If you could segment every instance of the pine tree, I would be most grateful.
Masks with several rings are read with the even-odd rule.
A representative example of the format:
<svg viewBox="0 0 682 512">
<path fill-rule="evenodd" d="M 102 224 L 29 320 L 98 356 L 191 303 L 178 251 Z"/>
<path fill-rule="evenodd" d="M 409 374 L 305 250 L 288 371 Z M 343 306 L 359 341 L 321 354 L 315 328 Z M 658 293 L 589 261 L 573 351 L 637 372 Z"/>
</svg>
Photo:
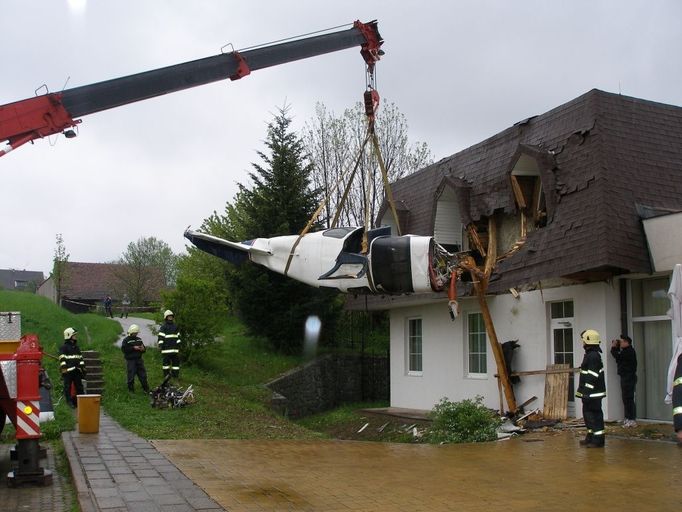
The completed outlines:
<svg viewBox="0 0 682 512">
<path fill-rule="evenodd" d="M 220 229 L 226 235 L 238 240 L 296 234 L 301 232 L 317 207 L 317 192 L 311 189 L 311 166 L 306 163 L 303 143 L 291 129 L 291 118 L 286 107 L 281 109 L 269 125 L 265 144 L 267 151 L 258 153 L 262 163 L 255 164 L 249 176 L 254 185 L 249 188 L 241 184 L 234 203 L 226 207 L 225 217 L 215 215 L 204 224 Z M 323 333 L 333 333 L 340 306 L 336 291 L 314 288 L 258 266 L 245 264 L 227 275 L 231 305 L 253 334 L 265 336 L 277 350 L 293 353 L 301 351 L 305 321 L 308 315 L 317 315 L 323 320 Z"/>
</svg>

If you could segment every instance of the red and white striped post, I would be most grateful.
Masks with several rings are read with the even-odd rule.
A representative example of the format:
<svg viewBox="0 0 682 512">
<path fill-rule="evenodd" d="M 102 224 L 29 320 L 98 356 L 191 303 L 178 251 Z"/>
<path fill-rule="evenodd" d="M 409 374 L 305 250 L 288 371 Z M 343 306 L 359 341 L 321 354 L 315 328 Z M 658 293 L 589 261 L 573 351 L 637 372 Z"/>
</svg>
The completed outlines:
<svg viewBox="0 0 682 512">
<path fill-rule="evenodd" d="M 16 447 L 17 457 L 17 463 L 16 470 L 8 473 L 8 482 L 12 485 L 32 481 L 41 483 L 45 485 L 52 482 L 52 476 L 51 472 L 40 467 L 40 451 L 39 440 L 41 436 L 39 417 L 40 411 L 39 373 L 41 364 L 42 352 L 37 335 L 27 334 L 20 339 L 20 344 L 14 356 L 16 363 L 16 377 L 17 387 L 15 427 L 17 443 Z"/>
</svg>

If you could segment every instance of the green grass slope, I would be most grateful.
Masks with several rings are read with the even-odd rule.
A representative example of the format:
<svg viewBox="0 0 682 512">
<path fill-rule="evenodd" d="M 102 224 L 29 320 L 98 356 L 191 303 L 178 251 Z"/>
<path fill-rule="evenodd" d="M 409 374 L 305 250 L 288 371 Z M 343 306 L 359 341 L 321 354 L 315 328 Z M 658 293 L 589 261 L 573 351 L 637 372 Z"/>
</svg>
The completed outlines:
<svg viewBox="0 0 682 512">
<path fill-rule="evenodd" d="M 99 350 L 104 368 L 105 389 L 102 400 L 103 407 L 112 417 L 126 428 L 146 438 L 310 438 L 318 435 L 273 413 L 268 407 L 269 393 L 261 384 L 298 364 L 302 361 L 297 358 L 275 354 L 267 350 L 264 344 L 245 335 L 243 328 L 237 321 L 228 318 L 220 341 L 204 351 L 195 367 L 182 367 L 180 385 L 194 385 L 196 403 L 186 408 L 160 410 L 152 408 L 147 397 L 136 382 L 136 394 L 127 392 L 125 363 L 122 352 L 114 343 L 123 335 L 118 322 L 93 314 L 74 315 L 56 306 L 47 299 L 28 293 L 0 291 L 0 311 L 20 311 L 22 315 L 22 333 L 37 333 L 44 351 L 55 356 L 61 343 L 63 330 L 70 325 L 80 332 L 79 343 L 82 350 Z M 42 425 L 47 436 L 58 436 L 60 431 L 74 429 L 74 413 L 61 400 L 55 409 L 57 421 Z M 144 357 L 151 388 L 162 382 L 161 356 L 157 349 L 149 349 Z M 61 382 L 57 362 L 46 357 L 44 363 L 53 382 L 53 401 L 58 402 L 61 396 Z M 3 437 L 7 439 L 14 436 L 13 428 L 6 428 Z"/>
</svg>

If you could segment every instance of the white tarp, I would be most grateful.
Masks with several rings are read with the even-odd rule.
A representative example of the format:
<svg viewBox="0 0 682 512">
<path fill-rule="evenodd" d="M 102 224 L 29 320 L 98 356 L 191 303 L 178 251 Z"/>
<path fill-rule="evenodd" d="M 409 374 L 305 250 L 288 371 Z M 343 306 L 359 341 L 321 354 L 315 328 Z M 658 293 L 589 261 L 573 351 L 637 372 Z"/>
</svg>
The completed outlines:
<svg viewBox="0 0 682 512">
<path fill-rule="evenodd" d="M 671 302 L 671 310 L 669 315 L 672 319 L 673 335 L 675 343 L 674 344 L 673 355 L 668 369 L 667 386 L 665 399 L 665 403 L 672 404 L 672 393 L 674 376 L 678 358 L 682 351 L 682 264 L 676 264 L 673 269 L 670 286 L 668 292 L 668 296 Z"/>
</svg>

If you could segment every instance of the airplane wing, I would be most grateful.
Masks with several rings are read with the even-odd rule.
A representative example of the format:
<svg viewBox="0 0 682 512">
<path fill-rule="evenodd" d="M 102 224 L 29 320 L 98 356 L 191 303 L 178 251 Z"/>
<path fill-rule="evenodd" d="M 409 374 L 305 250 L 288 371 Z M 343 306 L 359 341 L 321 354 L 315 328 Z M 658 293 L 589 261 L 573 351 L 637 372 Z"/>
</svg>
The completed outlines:
<svg viewBox="0 0 682 512">
<path fill-rule="evenodd" d="M 249 259 L 249 255 L 252 253 L 271 254 L 269 252 L 253 247 L 253 240 L 244 242 L 233 242 L 203 233 L 187 229 L 183 235 L 198 248 L 203 251 L 230 262 L 234 264 L 238 265 Z"/>
</svg>

